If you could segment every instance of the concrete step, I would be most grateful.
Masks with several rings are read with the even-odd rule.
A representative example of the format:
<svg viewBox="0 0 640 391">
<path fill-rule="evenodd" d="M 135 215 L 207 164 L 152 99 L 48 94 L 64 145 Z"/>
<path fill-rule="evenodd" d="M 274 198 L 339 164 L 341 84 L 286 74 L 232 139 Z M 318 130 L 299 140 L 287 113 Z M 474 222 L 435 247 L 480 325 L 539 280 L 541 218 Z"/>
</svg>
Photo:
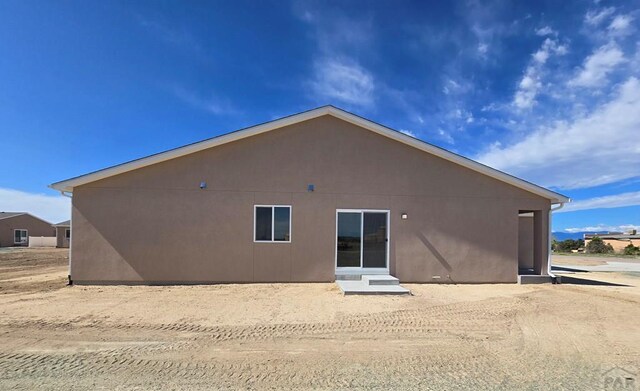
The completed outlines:
<svg viewBox="0 0 640 391">
<path fill-rule="evenodd" d="M 362 275 L 362 281 L 369 285 L 399 285 L 399 281 L 397 278 L 390 275 Z"/>
<path fill-rule="evenodd" d="M 412 293 L 409 290 L 399 285 L 370 285 L 362 280 L 358 281 L 348 280 L 337 280 L 336 283 L 345 295 L 403 295 Z"/>
<path fill-rule="evenodd" d="M 561 276 L 552 277 L 548 275 L 518 275 L 517 280 L 519 284 L 532 284 L 555 283 L 561 283 Z"/>
<path fill-rule="evenodd" d="M 360 281 L 362 276 L 359 274 L 336 274 L 335 277 L 336 280 L 356 280 Z"/>
</svg>

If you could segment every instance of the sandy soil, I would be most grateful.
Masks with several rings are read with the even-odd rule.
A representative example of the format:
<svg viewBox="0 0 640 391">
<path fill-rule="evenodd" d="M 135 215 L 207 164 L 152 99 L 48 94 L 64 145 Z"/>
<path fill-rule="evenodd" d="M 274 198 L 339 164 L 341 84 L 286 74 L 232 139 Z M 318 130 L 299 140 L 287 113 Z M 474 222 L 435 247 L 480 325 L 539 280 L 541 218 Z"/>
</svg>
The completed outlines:
<svg viewBox="0 0 640 391">
<path fill-rule="evenodd" d="M 619 256 L 613 255 L 599 255 L 577 254 L 565 255 L 567 254 L 552 254 L 552 265 L 566 265 L 589 266 L 596 266 L 605 265 L 609 262 L 636 263 L 640 264 L 640 257 Z"/>
<path fill-rule="evenodd" d="M 640 358 L 640 277 L 634 274 L 594 273 L 572 275 L 569 285 L 407 285 L 415 296 L 399 297 L 343 297 L 334 284 L 274 284 L 160 287 L 66 287 L 66 250 L 0 250 L 0 389 L 140 389 L 348 389 L 516 389 L 603 389 L 603 372 L 615 365 L 638 373 Z"/>
</svg>

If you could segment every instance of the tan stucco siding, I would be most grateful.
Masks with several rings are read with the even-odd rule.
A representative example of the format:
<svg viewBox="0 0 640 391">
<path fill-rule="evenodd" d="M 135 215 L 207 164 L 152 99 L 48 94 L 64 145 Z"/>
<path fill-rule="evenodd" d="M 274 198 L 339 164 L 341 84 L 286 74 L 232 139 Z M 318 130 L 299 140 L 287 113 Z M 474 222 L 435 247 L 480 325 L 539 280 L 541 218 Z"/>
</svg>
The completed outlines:
<svg viewBox="0 0 640 391">
<path fill-rule="evenodd" d="M 517 273 L 518 247 L 518 210 L 549 210 L 548 200 L 331 117 L 316 119 L 78 187 L 74 190 L 73 209 L 72 278 L 77 281 L 182 282 L 315 281 L 333 281 L 335 271 L 335 213 L 337 208 L 390 209 L 390 270 L 403 281 L 448 282 L 515 282 Z M 254 204 L 284 204 L 292 206 L 292 243 L 253 243 L 253 208 Z M 306 192 L 308 183 L 315 185 L 315 192 Z M 198 188 L 201 181 L 208 183 L 206 191 Z M 399 219 L 402 212 L 408 213 L 408 220 Z"/>
<path fill-rule="evenodd" d="M 0 219 L 0 247 L 6 247 L 17 246 L 14 242 L 14 229 L 28 229 L 28 236 L 39 237 L 55 237 L 55 230 L 51 224 L 26 214 L 8 218 Z M 27 242 L 22 246 L 28 246 Z"/>
<path fill-rule="evenodd" d="M 69 248 L 70 244 L 70 240 L 66 236 L 66 230 L 70 229 L 70 227 L 62 226 L 57 226 L 55 227 L 56 233 L 56 247 L 61 248 Z"/>
<path fill-rule="evenodd" d="M 533 254 L 534 242 L 534 220 L 533 216 L 521 216 L 519 219 L 518 254 L 519 264 L 519 268 L 534 268 L 534 258 Z"/>
</svg>

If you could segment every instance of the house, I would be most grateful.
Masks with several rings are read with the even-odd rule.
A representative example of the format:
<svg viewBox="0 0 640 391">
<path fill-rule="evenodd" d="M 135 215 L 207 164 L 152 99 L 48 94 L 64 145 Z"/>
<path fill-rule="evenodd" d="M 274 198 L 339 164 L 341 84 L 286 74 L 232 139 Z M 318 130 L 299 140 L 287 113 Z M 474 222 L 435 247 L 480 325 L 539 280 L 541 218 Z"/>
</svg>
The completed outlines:
<svg viewBox="0 0 640 391">
<path fill-rule="evenodd" d="M 25 212 L 0 212 L 0 247 L 25 246 L 29 246 L 29 237 L 53 237 L 55 233 L 51 223 Z"/>
<path fill-rule="evenodd" d="M 56 247 L 61 248 L 70 248 L 70 242 L 71 234 L 70 219 L 53 225 L 55 229 L 56 233 Z"/>
<path fill-rule="evenodd" d="M 519 277 L 519 242 L 524 234 L 530 236 L 531 274 L 549 276 L 550 212 L 552 205 L 570 202 L 567 197 L 499 171 L 332 106 L 326 106 L 52 184 L 52 188 L 72 196 L 72 232 L 70 276 L 74 283 L 116 283 L 141 284 L 261 282 L 328 282 L 348 275 L 391 274 L 403 282 L 514 283 Z M 520 234 L 520 214 L 531 214 L 531 226 Z"/>
<path fill-rule="evenodd" d="M 615 253 L 620 253 L 624 252 L 624 248 L 630 244 L 634 246 L 640 247 L 640 236 L 636 230 L 632 230 L 628 233 L 616 232 L 612 232 L 605 234 L 584 234 L 585 248 L 594 237 L 598 237 L 602 239 L 605 244 L 611 245 Z"/>
</svg>

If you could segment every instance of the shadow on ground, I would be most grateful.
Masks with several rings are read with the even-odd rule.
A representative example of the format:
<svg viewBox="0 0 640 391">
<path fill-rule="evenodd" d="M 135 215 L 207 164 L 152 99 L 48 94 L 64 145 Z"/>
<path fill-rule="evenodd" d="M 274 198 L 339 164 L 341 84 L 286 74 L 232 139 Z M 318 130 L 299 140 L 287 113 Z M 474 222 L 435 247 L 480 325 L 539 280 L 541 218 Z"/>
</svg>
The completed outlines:
<svg viewBox="0 0 640 391">
<path fill-rule="evenodd" d="M 563 275 L 561 278 L 561 283 L 564 284 L 585 285 L 594 286 L 607 286 L 628 287 L 632 287 L 632 285 L 613 283 L 604 281 L 596 280 L 566 276 Z"/>
<path fill-rule="evenodd" d="M 580 269 L 571 268 L 567 267 L 553 265 L 552 268 L 552 272 L 575 272 L 588 273 L 588 271 Z"/>
</svg>

